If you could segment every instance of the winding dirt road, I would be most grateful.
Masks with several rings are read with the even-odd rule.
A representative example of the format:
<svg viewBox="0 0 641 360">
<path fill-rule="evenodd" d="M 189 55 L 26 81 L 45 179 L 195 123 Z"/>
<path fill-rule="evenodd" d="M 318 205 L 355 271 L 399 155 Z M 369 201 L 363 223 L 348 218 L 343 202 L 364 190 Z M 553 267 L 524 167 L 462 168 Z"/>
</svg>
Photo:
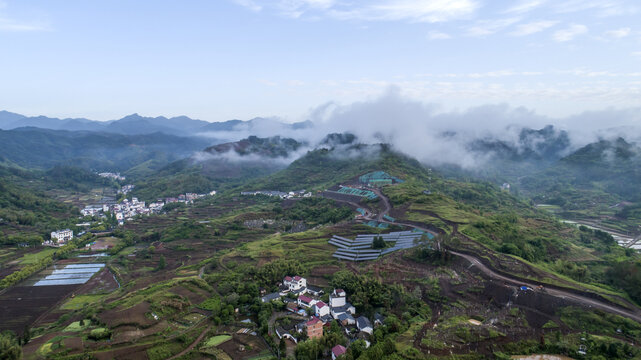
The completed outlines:
<svg viewBox="0 0 641 360">
<path fill-rule="evenodd" d="M 586 307 L 598 309 L 625 317 L 641 323 L 641 309 L 636 308 L 633 310 L 611 304 L 588 297 L 577 294 L 569 290 L 564 290 L 558 286 L 553 288 L 549 287 L 545 289 L 546 294 L 558 298 L 575 302 Z M 531 288 L 535 288 L 542 284 L 525 280 L 515 277 L 510 277 L 496 272 L 486 265 L 478 258 L 474 256 L 453 250 L 449 250 L 450 254 L 463 258 L 489 278 L 511 284 L 517 286 L 527 286 Z M 388 214 L 391 209 L 391 205 L 389 200 L 379 189 L 369 189 L 378 195 L 383 202 L 384 206 L 384 210 L 373 219 L 369 218 L 366 220 L 374 220 L 391 224 L 412 227 L 437 235 L 434 231 L 413 224 L 409 224 L 384 220 L 383 216 Z"/>
<path fill-rule="evenodd" d="M 198 336 L 196 340 L 185 349 L 179 353 L 169 358 L 168 359 L 168 360 L 172 360 L 181 357 L 189 352 L 195 348 L 202 340 L 209 330 L 210 330 L 212 326 L 210 325 L 205 329 L 204 329 L 202 333 Z"/>
</svg>

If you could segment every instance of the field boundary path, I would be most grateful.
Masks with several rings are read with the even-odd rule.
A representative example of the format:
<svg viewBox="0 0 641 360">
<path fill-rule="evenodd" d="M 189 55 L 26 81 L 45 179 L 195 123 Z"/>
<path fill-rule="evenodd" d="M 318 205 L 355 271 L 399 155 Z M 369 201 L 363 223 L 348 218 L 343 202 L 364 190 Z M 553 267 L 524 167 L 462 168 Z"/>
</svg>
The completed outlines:
<svg viewBox="0 0 641 360">
<path fill-rule="evenodd" d="M 192 343 L 185 349 L 179 353 L 169 358 L 168 359 L 168 360 L 172 360 L 180 357 L 186 354 L 195 348 L 202 340 L 207 333 L 211 328 L 213 326 L 209 325 L 208 327 L 203 330 L 193 343 Z"/>
</svg>

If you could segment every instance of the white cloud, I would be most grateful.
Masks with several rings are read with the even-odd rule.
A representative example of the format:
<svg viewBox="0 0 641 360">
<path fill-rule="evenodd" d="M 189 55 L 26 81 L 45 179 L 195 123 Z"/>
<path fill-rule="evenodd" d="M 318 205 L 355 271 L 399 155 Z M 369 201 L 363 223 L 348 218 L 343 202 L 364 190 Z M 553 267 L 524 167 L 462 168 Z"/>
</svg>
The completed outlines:
<svg viewBox="0 0 641 360">
<path fill-rule="evenodd" d="M 0 17 L 0 32 L 26 32 L 47 31 L 51 29 L 46 25 L 34 23 L 21 22 L 14 20 Z"/>
<path fill-rule="evenodd" d="M 334 14 L 339 17 L 366 20 L 393 21 L 406 20 L 418 22 L 441 22 L 453 20 L 468 16 L 474 13 L 478 7 L 477 2 L 470 0 L 441 0 L 423 1 L 399 0 L 386 0 L 377 2 L 362 7 L 358 7 L 349 11 L 337 12 Z"/>
<path fill-rule="evenodd" d="M 253 0 L 233 0 L 234 2 L 254 10 L 270 8 L 275 10 L 288 17 L 299 18 L 305 15 L 312 17 L 324 16 L 344 20 L 429 22 L 434 23 L 460 19 L 467 17 L 475 13 L 479 6 L 476 0 L 433 0 L 425 1 L 403 0 L 356 0 L 350 1 L 328 0 L 264 0 L 260 6 Z"/>
<path fill-rule="evenodd" d="M 448 34 L 443 32 L 437 31 L 430 31 L 427 36 L 429 40 L 442 40 L 449 39 L 452 37 Z"/>
<path fill-rule="evenodd" d="M 6 10 L 8 6 L 6 2 L 0 0 L 0 32 L 27 32 L 46 31 L 50 30 L 50 26 L 46 23 L 34 21 L 28 21 L 16 19 L 8 15 Z"/>
<path fill-rule="evenodd" d="M 631 32 L 631 28 L 627 27 L 622 28 L 608 31 L 605 32 L 605 35 L 612 38 L 623 38 L 628 36 Z"/>
<path fill-rule="evenodd" d="M 504 18 L 506 19 L 486 20 L 477 21 L 476 25 L 469 27 L 467 33 L 470 36 L 479 37 L 484 36 L 491 35 L 500 31 L 520 21 L 520 18 Z"/>
<path fill-rule="evenodd" d="M 516 5 L 508 9 L 503 13 L 506 13 L 523 14 L 531 11 L 539 7 L 548 1 L 546 0 L 530 0 L 526 1 L 523 1 Z"/>
<path fill-rule="evenodd" d="M 638 11 L 638 7 L 634 5 L 629 5 L 630 2 L 625 0 L 566 0 L 555 3 L 556 11 L 560 13 L 571 13 L 585 11 L 593 11 L 596 15 L 604 17 L 624 15 L 634 13 Z"/>
<path fill-rule="evenodd" d="M 553 39 L 558 42 L 565 42 L 573 40 L 577 36 L 584 34 L 588 32 L 588 28 L 584 25 L 578 24 L 573 24 L 568 27 L 564 29 L 558 31 L 553 34 Z"/>
<path fill-rule="evenodd" d="M 632 55 L 636 57 L 641 58 L 641 51 L 635 51 L 637 52 L 632 52 Z"/>
<path fill-rule="evenodd" d="M 233 2 L 248 9 L 252 11 L 257 12 L 262 10 L 262 6 L 261 6 L 252 0 L 233 0 Z"/>
<path fill-rule="evenodd" d="M 307 12 L 312 11 L 326 11 L 336 5 L 336 0 L 279 0 L 276 5 L 284 15 L 294 18 L 298 18 Z"/>
<path fill-rule="evenodd" d="M 524 36 L 529 35 L 540 32 L 556 25 L 558 21 L 543 20 L 541 21 L 537 21 L 519 25 L 514 32 L 511 33 L 512 35 L 517 36 Z"/>
</svg>

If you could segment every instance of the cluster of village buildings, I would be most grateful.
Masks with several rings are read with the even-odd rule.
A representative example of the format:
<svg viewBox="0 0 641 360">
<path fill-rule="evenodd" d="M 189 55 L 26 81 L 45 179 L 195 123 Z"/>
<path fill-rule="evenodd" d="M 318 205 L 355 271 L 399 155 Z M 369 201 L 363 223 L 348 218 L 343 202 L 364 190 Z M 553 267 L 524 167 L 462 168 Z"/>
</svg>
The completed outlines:
<svg viewBox="0 0 641 360">
<path fill-rule="evenodd" d="M 107 213 L 114 213 L 119 225 L 123 225 L 125 220 L 129 220 L 138 215 L 147 215 L 160 213 L 166 204 L 178 202 L 185 203 L 191 203 L 195 200 L 209 195 L 212 196 L 216 194 L 216 190 L 206 194 L 202 194 L 190 193 L 182 194 L 177 197 L 159 199 L 155 202 L 147 204 L 143 201 L 139 201 L 135 196 L 130 200 L 126 198 L 119 203 L 107 203 L 96 205 L 89 205 L 80 211 L 83 216 L 97 216 L 106 217 Z"/>
<path fill-rule="evenodd" d="M 308 284 L 305 278 L 298 276 L 286 276 L 279 286 L 279 291 L 265 295 L 260 300 L 264 303 L 279 300 L 285 302 L 287 311 L 301 315 L 306 317 L 309 312 L 314 313 L 311 317 L 297 324 L 291 329 L 285 329 L 279 326 L 275 330 L 279 338 L 288 338 L 297 343 L 297 337 L 291 333 L 296 332 L 302 335 L 304 331 L 309 339 L 322 338 L 324 326 L 330 326 L 332 321 L 336 320 L 343 328 L 346 334 L 351 337 L 356 334 L 367 342 L 366 338 L 373 333 L 374 326 L 381 325 L 385 318 L 377 313 L 374 317 L 374 324 L 365 316 L 355 317 L 356 311 L 354 306 L 347 301 L 347 293 L 342 289 L 334 289 L 329 296 L 329 304 L 319 299 L 324 292 L 322 289 Z M 345 353 L 346 347 L 339 345 L 332 349 L 332 357 L 335 358 Z M 295 299 L 290 295 L 294 295 Z"/>
<path fill-rule="evenodd" d="M 130 192 L 135 188 L 135 185 L 131 184 L 126 184 L 128 185 L 123 185 L 119 191 L 117 192 L 120 193 L 125 194 L 125 195 Z"/>
<path fill-rule="evenodd" d="M 302 190 L 286 192 L 267 190 L 262 190 L 242 192 L 241 193 L 242 196 L 250 196 L 261 195 L 273 197 L 279 197 L 282 199 L 287 199 L 303 197 L 311 197 L 313 193 Z"/>
<path fill-rule="evenodd" d="M 104 172 L 100 173 L 98 173 L 98 176 L 113 179 L 118 181 L 122 181 L 126 179 L 125 177 L 120 175 L 120 173 Z"/>
<path fill-rule="evenodd" d="M 43 245 L 48 246 L 63 246 L 68 242 L 73 239 L 74 235 L 73 230 L 68 229 L 61 230 L 55 231 L 50 233 L 50 239 L 43 242 Z"/>
</svg>

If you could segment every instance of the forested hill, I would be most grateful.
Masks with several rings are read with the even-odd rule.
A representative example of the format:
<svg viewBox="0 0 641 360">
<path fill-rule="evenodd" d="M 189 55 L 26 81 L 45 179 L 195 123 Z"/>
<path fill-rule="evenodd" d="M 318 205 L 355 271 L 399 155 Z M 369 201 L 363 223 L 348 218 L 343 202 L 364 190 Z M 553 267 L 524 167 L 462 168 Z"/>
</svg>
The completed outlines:
<svg viewBox="0 0 641 360">
<path fill-rule="evenodd" d="M 615 140 L 602 140 L 588 145 L 565 157 L 546 170 L 521 180 L 521 188 L 533 193 L 542 193 L 571 187 L 583 190 L 603 191 L 617 196 L 626 201 L 641 201 L 641 194 L 638 187 L 641 182 L 641 149 L 635 144 L 626 142 L 622 137 Z"/>
<path fill-rule="evenodd" d="M 290 161 L 298 157 L 305 144 L 290 138 L 275 137 L 265 138 L 252 136 L 238 141 L 215 145 L 198 152 L 187 158 L 172 162 L 146 178 L 137 182 L 134 194 L 141 198 L 151 200 L 160 196 L 171 196 L 177 193 L 192 192 L 206 192 L 223 187 L 245 182 L 255 178 L 271 174 L 286 167 Z"/>
<path fill-rule="evenodd" d="M 397 174 L 396 176 L 418 176 L 422 178 L 427 178 L 426 168 L 415 159 L 393 150 L 389 145 L 383 144 L 369 145 L 358 144 L 336 147 L 329 149 L 317 149 L 309 152 L 300 158 L 291 163 L 287 168 L 269 176 L 246 184 L 246 188 L 260 188 L 285 191 L 303 188 L 307 189 L 328 187 L 338 182 L 345 181 L 370 171 L 383 170 Z"/>
<path fill-rule="evenodd" d="M 73 218 L 77 211 L 71 206 L 51 199 L 39 192 L 26 187 L 17 185 L 0 177 L 0 237 L 3 243 L 7 243 L 7 241 L 12 241 L 9 236 L 16 233 L 21 233 L 28 232 L 41 234 L 51 230 L 68 219 Z"/>
<path fill-rule="evenodd" d="M 158 169 L 172 161 L 183 158 L 209 145 L 209 141 L 202 138 L 188 138 L 156 133 L 152 134 L 131 136 L 97 132 L 48 130 L 35 128 L 21 128 L 7 131 L 0 130 L 0 154 L 4 163 L 11 163 L 26 168 L 48 169 L 58 165 L 71 165 L 99 171 L 117 171 L 124 172 L 135 167 L 141 173 L 145 173 L 140 168 Z"/>
</svg>

